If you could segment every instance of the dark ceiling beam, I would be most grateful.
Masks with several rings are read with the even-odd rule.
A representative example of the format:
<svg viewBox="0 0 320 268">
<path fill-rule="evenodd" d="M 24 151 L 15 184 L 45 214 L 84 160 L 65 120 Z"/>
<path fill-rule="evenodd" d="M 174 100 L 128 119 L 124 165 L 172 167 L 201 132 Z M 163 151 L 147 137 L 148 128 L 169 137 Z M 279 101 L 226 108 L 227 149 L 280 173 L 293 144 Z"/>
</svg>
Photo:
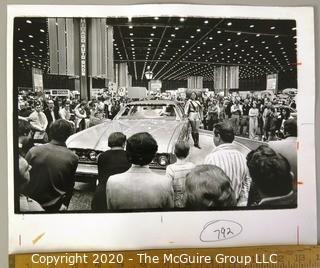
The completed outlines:
<svg viewBox="0 0 320 268">
<path fill-rule="evenodd" d="M 171 73 L 170 74 L 170 75 L 165 78 L 168 79 L 171 77 L 175 77 L 177 75 L 175 74 L 179 72 L 182 73 L 183 71 L 187 71 L 185 69 L 191 66 L 188 64 L 187 64 L 180 66 L 180 65 L 182 62 L 180 63 L 179 63 L 177 67 L 176 70 Z M 181 67 L 179 69 L 178 66 L 179 66 Z"/>
<path fill-rule="evenodd" d="M 117 27 L 117 29 L 118 29 L 121 40 L 123 47 L 126 57 L 127 60 L 129 60 L 129 58 L 126 47 L 123 37 L 120 27 Z"/>
<path fill-rule="evenodd" d="M 195 29 L 199 27 L 199 25 L 195 24 L 190 24 L 184 23 L 183 25 L 181 24 L 169 24 L 171 25 L 160 23 L 156 23 L 158 22 L 152 23 L 109 23 L 107 20 L 107 24 L 110 25 L 120 27 L 126 27 L 133 26 L 133 28 L 136 27 L 149 28 L 154 26 L 158 28 L 164 28 L 168 27 L 173 28 L 180 28 L 178 29 L 187 28 L 195 28 Z M 209 29 L 212 27 L 206 26 L 202 27 L 202 29 Z"/>
<path fill-rule="evenodd" d="M 272 33 L 268 34 L 270 33 L 254 32 L 243 31 L 229 30 L 224 30 L 224 32 L 228 33 L 232 33 L 236 34 L 240 32 L 241 34 L 254 35 L 256 36 L 258 34 L 261 36 L 270 36 L 275 37 L 273 36 L 286 37 L 290 37 L 295 36 L 294 32 L 292 35 L 281 34 L 277 33 Z"/>
<path fill-rule="evenodd" d="M 194 72 L 198 69 L 194 69 L 194 68 L 198 67 L 194 65 L 193 67 L 192 65 L 190 69 L 190 64 L 186 64 L 186 68 L 187 66 L 188 68 L 183 70 L 179 70 L 179 73 L 174 75 L 175 76 L 170 75 L 165 78 L 166 81 L 170 76 L 172 80 L 173 78 L 173 80 L 177 78 L 181 75 L 183 75 L 181 74 L 185 75 L 191 72 Z"/>
<path fill-rule="evenodd" d="M 136 62 L 133 63 L 134 66 L 134 70 L 135 80 L 137 80 L 137 73 Z"/>
<path fill-rule="evenodd" d="M 249 66 L 266 67 L 270 67 L 274 66 L 272 64 L 268 65 L 262 64 L 243 64 L 235 63 L 219 62 L 202 62 L 196 61 L 198 62 L 190 61 L 181 61 L 181 63 L 186 63 L 202 65 L 219 65 L 236 66 Z"/>
<path fill-rule="evenodd" d="M 160 41 L 159 40 L 158 45 L 155 52 L 153 56 L 152 62 L 153 62 L 157 51 L 158 50 L 163 39 L 166 31 L 167 29 L 167 27 L 165 27 L 162 33 Z M 146 63 L 143 68 L 143 70 L 141 80 L 143 80 L 143 77 L 145 70 Z M 168 24 L 170 21 L 170 17 L 168 20 Z M 153 67 L 152 71 L 154 69 Z"/>
<path fill-rule="evenodd" d="M 204 39 L 221 24 L 224 20 L 225 19 L 222 19 L 217 23 L 208 31 L 201 37 L 192 45 L 187 49 L 186 49 L 184 53 L 182 53 L 180 57 L 175 60 L 174 60 L 172 64 L 179 62 L 180 59 L 192 49 L 199 43 Z M 171 71 L 172 68 L 166 71 L 162 74 L 159 77 L 160 80 L 166 74 L 170 71 Z M 160 75 L 159 74 L 158 72 L 156 76 Z"/>
<path fill-rule="evenodd" d="M 149 60 L 143 59 L 139 60 L 137 59 L 123 60 L 115 59 L 114 62 L 152 62 L 152 59 L 147 59 Z M 158 60 L 157 61 L 165 63 L 170 61 L 168 60 Z"/>
<path fill-rule="evenodd" d="M 160 45 L 163 41 L 164 39 L 165 41 L 164 37 L 167 29 L 167 27 L 163 30 L 159 43 L 158 41 L 158 45 L 154 53 L 153 58 L 152 60 L 154 61 L 156 55 L 159 49 Z M 154 71 L 154 70 L 157 65 L 159 61 L 158 60 L 154 66 L 153 66 L 151 70 Z M 168 22 L 170 22 L 170 17 L 169 20 Z"/>
</svg>

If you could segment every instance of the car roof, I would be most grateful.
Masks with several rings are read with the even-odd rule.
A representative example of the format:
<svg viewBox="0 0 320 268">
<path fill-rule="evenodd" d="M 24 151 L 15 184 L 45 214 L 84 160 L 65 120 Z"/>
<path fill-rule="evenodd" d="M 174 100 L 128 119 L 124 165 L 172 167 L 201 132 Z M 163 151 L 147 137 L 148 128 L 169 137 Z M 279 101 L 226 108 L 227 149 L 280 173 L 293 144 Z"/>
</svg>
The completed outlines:
<svg viewBox="0 0 320 268">
<path fill-rule="evenodd" d="M 151 105 L 149 104 L 153 105 L 151 104 L 157 105 L 161 104 L 168 105 L 176 105 L 177 103 L 176 101 L 170 100 L 145 100 L 141 101 L 135 101 L 127 103 L 127 104 L 134 105 L 142 105 L 146 104 Z"/>
</svg>

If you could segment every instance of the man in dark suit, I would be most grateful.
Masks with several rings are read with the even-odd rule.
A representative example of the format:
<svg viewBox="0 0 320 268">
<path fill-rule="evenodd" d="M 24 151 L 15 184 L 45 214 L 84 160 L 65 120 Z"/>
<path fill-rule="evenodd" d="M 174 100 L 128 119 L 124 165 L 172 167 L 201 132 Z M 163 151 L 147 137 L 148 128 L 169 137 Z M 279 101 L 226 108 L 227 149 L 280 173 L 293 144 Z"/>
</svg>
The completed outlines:
<svg viewBox="0 0 320 268">
<path fill-rule="evenodd" d="M 116 174 L 122 173 L 128 170 L 132 165 L 128 162 L 126 153 L 124 149 L 126 141 L 126 137 L 123 133 L 119 132 L 115 132 L 111 133 L 108 139 L 108 145 L 111 149 L 99 155 L 98 160 L 98 177 L 99 183 L 96 189 L 92 202 L 91 206 L 93 211 L 98 212 L 103 212 L 107 211 L 106 190 L 106 184 L 109 177 Z"/>
<path fill-rule="evenodd" d="M 59 112 L 55 109 L 54 102 L 51 100 L 50 99 L 47 103 L 47 108 L 44 112 L 47 118 L 48 123 L 46 131 L 49 136 L 48 130 L 49 132 L 49 128 L 51 124 L 51 123 L 59 119 L 60 119 L 60 117 Z"/>
<path fill-rule="evenodd" d="M 52 123 L 49 130 L 52 139 L 49 143 L 34 147 L 30 149 L 25 158 L 32 167 L 30 174 L 30 182 L 27 188 L 28 196 L 35 200 L 48 212 L 57 212 L 61 210 L 66 210 L 68 206 L 73 193 L 73 189 L 75 181 L 75 174 L 78 164 L 78 159 L 77 155 L 67 148 L 65 142 L 69 136 L 74 132 L 70 123 L 62 119 L 58 119 Z"/>
</svg>

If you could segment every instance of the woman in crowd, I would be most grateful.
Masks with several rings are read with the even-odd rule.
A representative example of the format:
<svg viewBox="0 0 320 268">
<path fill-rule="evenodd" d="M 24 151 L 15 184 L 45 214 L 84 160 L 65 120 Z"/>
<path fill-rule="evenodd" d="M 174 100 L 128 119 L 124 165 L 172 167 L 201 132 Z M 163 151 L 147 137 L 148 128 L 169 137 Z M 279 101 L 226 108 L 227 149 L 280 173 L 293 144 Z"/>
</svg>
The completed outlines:
<svg viewBox="0 0 320 268">
<path fill-rule="evenodd" d="M 86 128 L 86 123 L 85 119 L 87 118 L 87 114 L 85 109 L 86 105 L 86 103 L 84 102 L 82 102 L 76 106 L 74 110 L 75 114 L 75 122 L 76 130 L 79 131 L 80 131 Z"/>
<path fill-rule="evenodd" d="M 252 106 L 249 111 L 249 138 L 251 139 L 255 139 L 258 128 L 258 121 L 259 111 L 257 107 L 256 102 L 253 102 Z"/>
<path fill-rule="evenodd" d="M 185 187 L 186 195 L 186 207 L 196 209 L 211 209 L 225 207 L 232 207 L 236 206 L 237 202 L 228 177 L 221 168 L 213 165 L 200 165 L 192 169 L 190 173 L 187 175 Z"/>
<path fill-rule="evenodd" d="M 190 96 L 190 98 L 187 102 L 185 106 L 185 113 L 189 120 L 191 127 L 191 132 L 194 143 L 194 146 L 200 149 L 202 148 L 199 145 L 199 132 L 200 122 L 202 121 L 203 109 L 202 105 L 201 105 L 200 101 L 197 100 L 197 96 L 196 92 L 192 92 Z"/>
<path fill-rule="evenodd" d="M 207 112 L 206 119 L 208 126 L 208 130 L 212 131 L 214 127 L 215 124 L 219 122 L 219 116 L 220 110 L 218 104 L 217 106 L 217 101 L 214 99 L 208 102 L 208 107 Z"/>
</svg>

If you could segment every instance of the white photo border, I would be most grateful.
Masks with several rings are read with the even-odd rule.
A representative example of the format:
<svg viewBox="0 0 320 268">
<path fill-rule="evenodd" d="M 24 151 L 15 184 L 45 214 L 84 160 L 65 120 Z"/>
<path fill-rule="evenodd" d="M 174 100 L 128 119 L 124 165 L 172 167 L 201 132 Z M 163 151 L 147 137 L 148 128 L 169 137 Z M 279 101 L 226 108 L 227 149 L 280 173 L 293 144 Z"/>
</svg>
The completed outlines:
<svg viewBox="0 0 320 268">
<path fill-rule="evenodd" d="M 167 4 L 156 5 L 152 4 L 142 5 L 107 5 L 103 6 L 69 5 L 8 5 L 7 28 L 7 102 L 8 174 L 9 222 L 9 253 L 68 251 L 87 251 L 171 248 L 226 247 L 264 245 L 316 244 L 317 239 L 315 153 L 314 119 L 315 115 L 315 65 L 314 32 L 314 12 L 312 7 L 277 7 Z M 13 156 L 13 39 L 13 29 L 14 17 L 114 17 L 115 15 L 120 17 L 155 16 L 168 16 L 267 19 L 285 19 L 296 20 L 297 36 L 297 60 L 298 98 L 298 138 L 299 142 L 298 157 L 298 179 L 301 183 L 298 190 L 298 207 L 294 209 L 264 210 L 191 212 L 162 212 L 107 214 L 66 214 L 26 215 L 14 213 Z M 232 239 L 216 242 L 204 242 L 199 238 L 203 228 L 208 222 L 218 220 L 230 220 L 239 223 L 242 227 L 242 233 Z M 32 241 L 42 233 L 42 238 L 34 245 Z"/>
</svg>

